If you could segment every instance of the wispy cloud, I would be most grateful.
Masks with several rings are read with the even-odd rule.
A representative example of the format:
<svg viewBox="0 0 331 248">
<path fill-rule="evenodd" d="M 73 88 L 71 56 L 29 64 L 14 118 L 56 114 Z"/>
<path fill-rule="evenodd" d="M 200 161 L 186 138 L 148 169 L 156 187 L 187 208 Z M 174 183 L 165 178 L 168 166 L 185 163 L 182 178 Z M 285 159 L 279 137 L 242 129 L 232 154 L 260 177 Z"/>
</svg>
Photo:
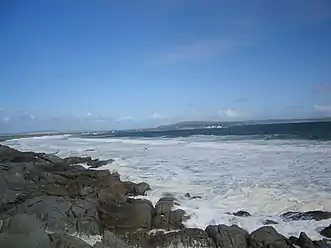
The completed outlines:
<svg viewBox="0 0 331 248">
<path fill-rule="evenodd" d="M 314 106 L 314 110 L 318 112 L 329 113 L 331 113 L 331 105 L 323 105 L 315 104 Z"/>
<path fill-rule="evenodd" d="M 315 85 L 314 86 L 314 92 L 320 94 L 329 93 L 331 92 L 331 88 L 330 85 L 324 84 L 317 84 Z"/>
<path fill-rule="evenodd" d="M 137 121 L 137 119 L 131 116 L 125 116 L 121 117 L 115 120 L 120 121 Z"/>
<path fill-rule="evenodd" d="M 247 102 L 250 100 L 246 97 L 240 97 L 236 99 L 236 102 L 242 103 Z"/>
<path fill-rule="evenodd" d="M 223 37 L 215 37 L 200 41 L 192 42 L 185 45 L 181 45 L 173 48 L 169 51 L 164 53 L 160 55 L 156 58 L 156 62 L 165 63 L 181 61 L 186 60 L 193 60 L 210 59 L 216 57 L 223 56 L 233 51 L 234 51 L 240 47 L 249 43 L 251 38 L 249 37 L 221 36 Z"/>
</svg>

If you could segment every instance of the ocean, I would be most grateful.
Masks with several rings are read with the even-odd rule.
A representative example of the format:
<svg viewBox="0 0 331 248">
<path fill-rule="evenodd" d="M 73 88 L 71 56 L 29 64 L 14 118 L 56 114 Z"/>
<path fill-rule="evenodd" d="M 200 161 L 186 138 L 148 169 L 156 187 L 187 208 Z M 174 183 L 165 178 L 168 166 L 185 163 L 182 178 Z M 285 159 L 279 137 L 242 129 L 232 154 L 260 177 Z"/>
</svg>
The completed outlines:
<svg viewBox="0 0 331 248">
<path fill-rule="evenodd" d="M 51 153 L 55 153 L 61 157 L 74 156 L 89 156 L 93 158 L 106 159 L 112 158 L 116 162 L 97 168 L 120 172 L 122 180 L 143 181 L 149 183 L 153 189 L 145 196 L 155 204 L 161 196 L 172 194 L 180 201 L 180 207 L 192 217 L 184 224 L 188 227 L 204 228 L 211 224 L 237 224 L 250 232 L 262 226 L 264 220 L 269 219 L 280 223 L 272 225 L 276 230 L 286 236 L 298 236 L 303 230 L 313 239 L 322 239 L 318 231 L 331 224 L 331 220 L 316 221 L 312 220 L 300 221 L 284 221 L 278 215 L 288 211 L 331 210 L 331 122 L 316 122 L 314 123 L 299 123 L 239 126 L 220 129 L 209 128 L 204 129 L 150 131 L 133 131 L 90 133 L 25 138 L 9 140 L 2 143 L 20 150 Z M 227 213 L 243 210 L 251 213 L 252 217 L 236 217 Z M 185 197 L 186 192 L 196 197 L 201 195 L 201 199 L 189 199 Z"/>
</svg>

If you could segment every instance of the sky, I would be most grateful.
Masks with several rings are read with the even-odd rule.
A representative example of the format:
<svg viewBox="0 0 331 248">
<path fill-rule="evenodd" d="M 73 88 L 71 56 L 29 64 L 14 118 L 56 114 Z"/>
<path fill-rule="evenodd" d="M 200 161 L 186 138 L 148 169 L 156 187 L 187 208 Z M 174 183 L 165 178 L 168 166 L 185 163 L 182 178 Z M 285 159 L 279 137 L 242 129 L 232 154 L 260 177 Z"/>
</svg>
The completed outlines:
<svg viewBox="0 0 331 248">
<path fill-rule="evenodd" d="M 55 1 L 35 0 L 1 0 L 0 5 L 0 133 L 24 131 L 49 130 L 108 129 L 147 127 L 186 120 L 232 120 L 286 118 L 299 118 L 331 116 L 331 1 L 327 0 L 250 0 L 101 0 L 97 1 L 83 0 L 59 0 Z"/>
</svg>

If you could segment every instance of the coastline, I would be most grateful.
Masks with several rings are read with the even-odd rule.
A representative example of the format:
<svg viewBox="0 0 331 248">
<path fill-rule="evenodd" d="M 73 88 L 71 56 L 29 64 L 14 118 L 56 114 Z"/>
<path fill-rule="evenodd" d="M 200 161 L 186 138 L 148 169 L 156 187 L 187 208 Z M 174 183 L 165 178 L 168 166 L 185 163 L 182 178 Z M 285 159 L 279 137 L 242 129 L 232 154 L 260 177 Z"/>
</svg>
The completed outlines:
<svg viewBox="0 0 331 248">
<path fill-rule="evenodd" d="M 54 155 L 29 152 L 22 152 L 0 145 L 0 160 L 3 177 L 2 186 L 5 191 L 1 199 L 0 216 L 4 223 L 1 230 L 0 239 L 12 235 L 9 224 L 6 228 L 5 224 L 17 220 L 19 215 L 21 219 L 30 218 L 37 223 L 41 221 L 43 228 L 38 229 L 40 233 L 47 231 L 53 233 L 48 235 L 50 248 L 56 241 L 75 242 L 69 238 L 75 233 L 83 236 L 94 235 L 103 236 L 103 241 L 95 243 L 93 247 L 111 247 L 109 242 L 123 243 L 123 247 L 130 245 L 136 247 L 171 247 L 174 243 L 187 247 L 231 247 L 235 248 L 256 247 L 266 247 L 266 243 L 276 247 L 291 247 L 297 245 L 303 248 L 329 247 L 326 241 L 312 241 L 302 232 L 299 237 L 285 237 L 277 232 L 272 226 L 271 220 L 266 220 L 266 225 L 251 233 L 251 234 L 237 226 L 226 226 L 221 223 L 217 225 L 210 225 L 204 230 L 196 228 L 187 228 L 183 224 L 188 217 L 184 211 L 175 207 L 179 204 L 174 197 L 168 196 L 161 198 L 156 205 L 145 199 L 135 199 L 135 196 L 143 196 L 151 187 L 145 182 L 136 183 L 128 181 L 121 181 L 119 173 L 111 173 L 105 170 L 96 170 L 86 169 L 78 164 L 88 163 L 90 167 L 96 168 L 112 161 L 103 161 L 77 157 L 62 159 Z M 331 212 L 311 211 L 303 213 L 285 213 L 281 216 L 291 221 L 302 219 L 331 219 Z M 251 214 L 243 211 L 231 214 L 245 218 Z M 67 217 L 62 218 L 53 210 L 54 206 Z M 198 196 L 185 195 L 193 199 Z M 46 235 L 42 241 L 47 243 Z"/>
</svg>

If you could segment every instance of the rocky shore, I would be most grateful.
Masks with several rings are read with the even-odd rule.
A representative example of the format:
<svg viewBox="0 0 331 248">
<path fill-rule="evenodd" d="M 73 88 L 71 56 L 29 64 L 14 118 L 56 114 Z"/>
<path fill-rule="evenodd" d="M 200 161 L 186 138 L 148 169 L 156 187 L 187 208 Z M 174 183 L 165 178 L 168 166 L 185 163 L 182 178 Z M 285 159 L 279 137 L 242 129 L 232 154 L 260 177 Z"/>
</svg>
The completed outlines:
<svg viewBox="0 0 331 248">
<path fill-rule="evenodd" d="M 77 164 L 87 163 L 92 169 L 112 162 L 112 159 L 106 161 L 94 160 L 89 157 L 72 157 L 63 159 L 53 155 L 30 152 L 21 152 L 0 144 L 0 248 L 34 248 L 38 247 L 47 248 L 119 248 L 140 247 L 145 248 L 168 247 L 187 247 L 202 248 L 206 247 L 235 248 L 291 248 L 295 247 L 308 248 L 322 248 L 330 247 L 327 240 L 312 241 L 304 232 L 298 237 L 287 238 L 277 232 L 270 224 L 278 224 L 270 220 L 266 220 L 265 225 L 251 233 L 235 225 L 230 226 L 222 225 L 210 225 L 204 230 L 193 228 L 187 228 L 183 224 L 188 217 L 183 210 L 174 208 L 178 203 L 174 197 L 169 196 L 161 198 L 155 206 L 148 200 L 135 198 L 135 196 L 144 195 L 151 187 L 145 182 L 137 182 L 121 181 L 119 173 L 111 173 L 107 170 L 89 170 Z M 290 212 L 282 214 L 283 220 L 292 221 L 304 219 L 331 219 L 331 212 L 311 211 L 309 212 Z M 331 225 L 319 232 L 327 238 L 331 238 Z M 248 217 L 250 213 L 243 211 L 232 213 L 237 216 Z M 89 238 L 100 237 L 96 242 L 86 242 Z M 193 198 L 198 196 L 185 195 Z"/>
</svg>

